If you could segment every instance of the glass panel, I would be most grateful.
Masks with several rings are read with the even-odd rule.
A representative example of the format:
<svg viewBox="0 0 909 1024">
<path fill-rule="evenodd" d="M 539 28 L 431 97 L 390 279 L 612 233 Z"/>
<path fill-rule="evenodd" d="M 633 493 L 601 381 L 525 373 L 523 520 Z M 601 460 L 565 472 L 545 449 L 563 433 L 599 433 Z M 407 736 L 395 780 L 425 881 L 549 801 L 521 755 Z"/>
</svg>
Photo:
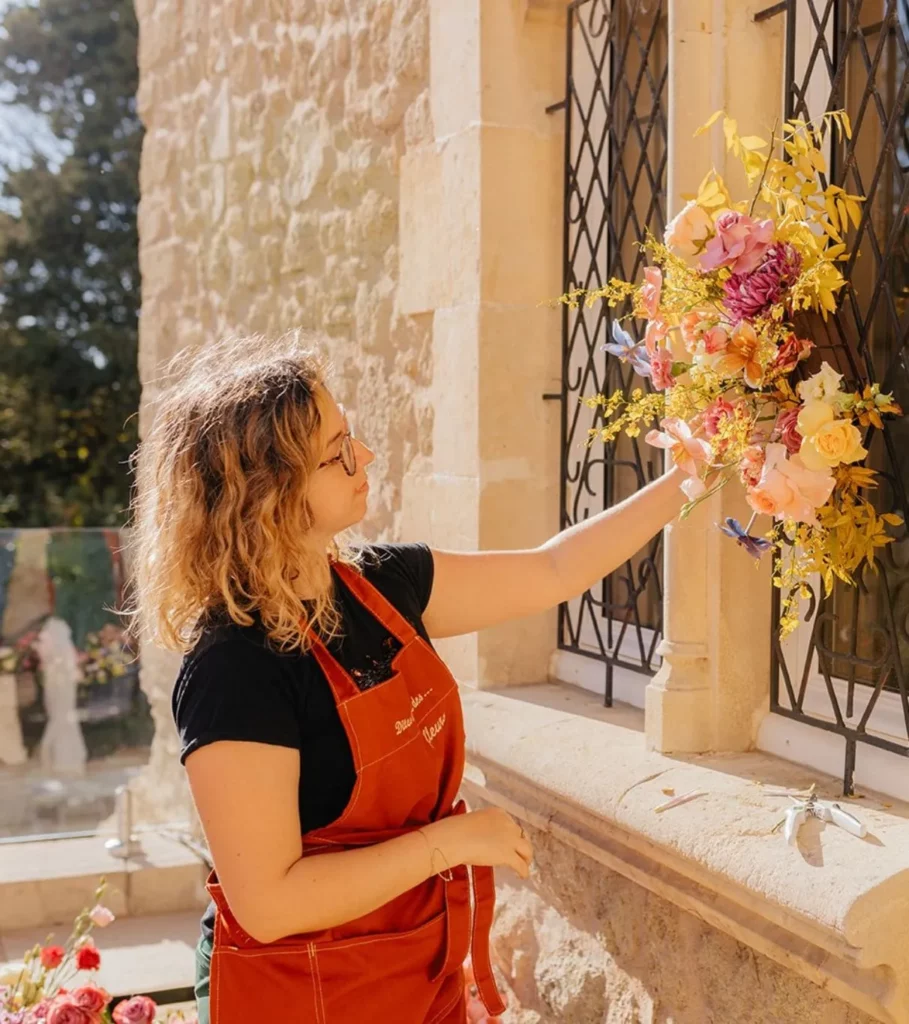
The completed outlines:
<svg viewBox="0 0 909 1024">
<path fill-rule="evenodd" d="M 153 730 L 148 704 L 139 686 L 138 652 L 131 646 L 114 608 L 121 607 L 127 572 L 122 534 L 116 530 L 24 530 L 0 530 L 0 801 L 0 838 L 67 832 L 96 831 L 114 812 L 115 790 L 147 763 Z"/>
</svg>

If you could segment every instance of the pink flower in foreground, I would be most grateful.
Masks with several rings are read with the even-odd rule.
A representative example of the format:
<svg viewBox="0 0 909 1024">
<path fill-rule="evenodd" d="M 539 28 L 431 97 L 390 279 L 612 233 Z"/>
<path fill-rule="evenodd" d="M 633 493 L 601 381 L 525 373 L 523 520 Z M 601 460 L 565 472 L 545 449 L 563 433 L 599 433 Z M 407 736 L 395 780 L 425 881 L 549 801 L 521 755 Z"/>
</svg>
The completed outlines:
<svg viewBox="0 0 909 1024">
<path fill-rule="evenodd" d="M 712 456 L 709 444 L 704 440 L 693 436 L 690 426 L 678 417 L 669 417 L 661 422 L 662 431 L 652 430 L 647 434 L 645 439 L 648 444 L 668 451 L 674 463 L 690 476 L 696 476 L 700 466 L 707 464 Z"/>
<path fill-rule="evenodd" d="M 101 1024 L 101 1015 L 79 1005 L 74 1000 L 71 994 L 55 997 L 52 1002 L 47 1017 L 47 1024 Z"/>
<path fill-rule="evenodd" d="M 672 371 L 673 360 L 671 353 L 664 349 L 658 349 L 651 357 L 652 383 L 657 390 L 666 390 L 672 386 L 674 382 Z"/>
<path fill-rule="evenodd" d="M 647 267 L 644 272 L 645 282 L 641 289 L 642 304 L 650 320 L 657 318 L 660 301 L 662 284 L 662 271 L 657 267 Z"/>
<path fill-rule="evenodd" d="M 114 1024 L 154 1024 L 154 1020 L 157 1010 L 157 1006 L 153 1000 L 146 996 L 133 996 L 127 1001 L 119 1003 L 115 1008 L 112 1015 Z"/>
<path fill-rule="evenodd" d="M 833 474 L 806 469 L 798 455 L 788 458 L 785 446 L 781 444 L 772 444 L 767 447 L 765 464 L 757 485 L 748 489 L 747 499 L 751 507 L 758 513 L 809 523 L 816 522 L 816 512 L 829 498 L 834 486 Z"/>
<path fill-rule="evenodd" d="M 77 1005 L 96 1014 L 100 1015 L 110 1001 L 110 994 L 104 989 L 94 985 L 87 985 L 73 991 L 70 997 Z"/>
<path fill-rule="evenodd" d="M 774 224 L 771 220 L 756 221 L 745 214 L 727 210 L 719 216 L 715 223 L 715 236 L 708 241 L 700 258 L 701 268 L 706 271 L 713 271 L 725 266 L 729 267 L 736 273 L 748 273 L 757 267 L 772 241 Z"/>
</svg>

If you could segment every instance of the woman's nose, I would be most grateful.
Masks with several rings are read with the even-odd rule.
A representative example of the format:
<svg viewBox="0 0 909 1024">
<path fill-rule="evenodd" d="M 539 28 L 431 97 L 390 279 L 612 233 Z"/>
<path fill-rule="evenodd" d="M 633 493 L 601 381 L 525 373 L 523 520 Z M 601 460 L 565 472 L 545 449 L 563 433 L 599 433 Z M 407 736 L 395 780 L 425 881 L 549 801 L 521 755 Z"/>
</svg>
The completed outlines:
<svg viewBox="0 0 909 1024">
<path fill-rule="evenodd" d="M 358 438 L 352 438 L 357 447 L 357 461 L 363 465 L 369 465 L 375 458 L 375 453 L 362 441 Z"/>
</svg>

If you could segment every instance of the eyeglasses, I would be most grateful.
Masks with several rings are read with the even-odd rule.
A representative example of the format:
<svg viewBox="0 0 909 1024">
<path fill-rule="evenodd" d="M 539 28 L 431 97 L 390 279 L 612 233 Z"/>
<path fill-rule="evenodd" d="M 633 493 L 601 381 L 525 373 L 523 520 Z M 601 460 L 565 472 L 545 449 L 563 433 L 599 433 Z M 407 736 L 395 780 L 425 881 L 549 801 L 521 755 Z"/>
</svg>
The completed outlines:
<svg viewBox="0 0 909 1024">
<path fill-rule="evenodd" d="M 319 464 L 317 468 L 321 468 L 338 463 L 342 466 L 346 474 L 351 477 L 354 476 L 357 470 L 357 464 L 356 453 L 353 444 L 353 433 L 351 429 L 341 436 L 341 443 L 340 450 L 338 455 Z"/>
</svg>

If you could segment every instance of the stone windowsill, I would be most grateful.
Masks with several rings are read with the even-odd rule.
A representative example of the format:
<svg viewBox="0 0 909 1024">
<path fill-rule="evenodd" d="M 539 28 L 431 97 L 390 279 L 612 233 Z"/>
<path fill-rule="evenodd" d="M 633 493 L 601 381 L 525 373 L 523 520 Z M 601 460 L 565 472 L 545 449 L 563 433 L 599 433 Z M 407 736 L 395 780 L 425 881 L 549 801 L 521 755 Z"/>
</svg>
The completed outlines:
<svg viewBox="0 0 909 1024">
<path fill-rule="evenodd" d="M 838 781 L 764 753 L 667 756 L 645 750 L 642 714 L 633 708 L 604 709 L 595 696 L 574 688 L 549 684 L 498 691 L 464 691 L 463 699 L 468 738 L 467 796 L 494 803 L 787 967 L 881 1021 L 906 1024 L 909 1015 L 909 805 L 868 797 L 847 803 L 870 829 L 864 841 L 814 819 L 802 827 L 797 848 L 788 846 L 775 827 L 789 802 L 770 793 L 776 789 L 802 790 L 814 782 L 821 796 L 839 798 Z M 658 815 L 653 808 L 669 799 L 664 789 L 680 794 L 702 789 L 706 795 Z"/>
</svg>

